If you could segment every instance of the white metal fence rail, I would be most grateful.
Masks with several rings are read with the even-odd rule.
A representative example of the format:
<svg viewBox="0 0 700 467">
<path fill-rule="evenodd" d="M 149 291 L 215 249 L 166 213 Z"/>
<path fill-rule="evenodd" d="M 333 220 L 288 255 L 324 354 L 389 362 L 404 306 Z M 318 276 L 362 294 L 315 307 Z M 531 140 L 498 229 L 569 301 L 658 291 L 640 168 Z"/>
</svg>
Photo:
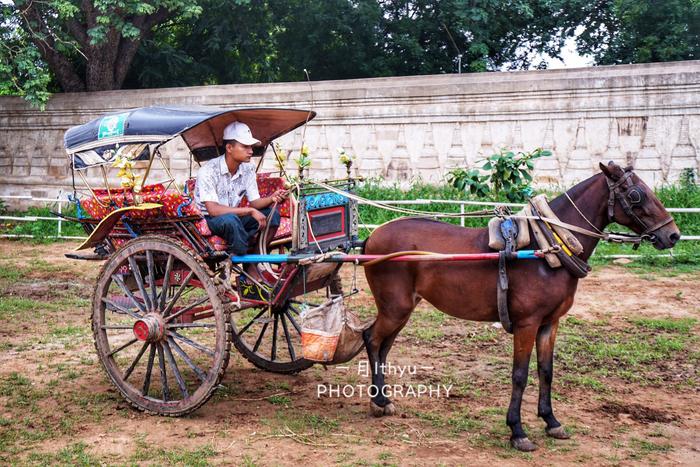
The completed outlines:
<svg viewBox="0 0 700 467">
<path fill-rule="evenodd" d="M 392 205 L 429 205 L 433 204 L 460 205 L 460 214 L 466 214 L 465 206 L 507 206 L 517 208 L 522 208 L 524 204 L 451 200 L 417 199 L 415 200 L 394 200 L 376 201 L 380 203 Z M 57 221 L 57 234 L 54 238 L 83 240 L 88 237 L 76 236 L 66 236 L 62 235 L 62 229 L 64 220 L 60 216 L 56 217 L 28 216 L 0 216 L 0 220 L 7 220 L 25 222 L 32 222 L 42 220 Z M 63 204 L 71 202 L 68 200 L 45 198 L 34 198 L 30 196 L 14 196 L 2 195 L 0 199 L 7 199 L 33 201 L 52 203 L 56 203 L 57 207 L 57 213 L 61 215 L 63 208 Z M 700 213 L 700 208 L 666 208 L 671 213 Z M 33 238 L 33 235 L 4 234 L 0 234 L 0 238 Z M 696 241 L 700 240 L 700 235 L 693 235 L 691 236 L 683 235 L 680 240 L 691 241 Z M 371 230 L 379 226 L 376 224 L 360 224 L 360 227 Z M 465 218 L 461 218 L 460 222 L 462 226 L 465 226 Z"/>
</svg>

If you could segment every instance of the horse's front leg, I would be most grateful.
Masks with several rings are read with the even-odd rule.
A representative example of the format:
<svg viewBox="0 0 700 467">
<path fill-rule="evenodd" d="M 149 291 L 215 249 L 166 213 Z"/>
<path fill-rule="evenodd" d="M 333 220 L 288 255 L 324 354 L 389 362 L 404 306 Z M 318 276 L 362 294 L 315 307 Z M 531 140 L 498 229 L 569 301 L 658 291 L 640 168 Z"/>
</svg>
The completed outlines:
<svg viewBox="0 0 700 467">
<path fill-rule="evenodd" d="M 506 421 L 512 432 L 511 439 L 511 445 L 516 449 L 523 451 L 533 451 L 538 447 L 528 439 L 526 434 L 522 427 L 521 418 L 521 406 L 523 394 L 527 383 L 529 362 L 537 331 L 539 324 L 536 325 L 516 326 L 514 332 L 514 353 L 512 375 L 512 394 Z"/>
<path fill-rule="evenodd" d="M 567 439 L 571 436 L 564 429 L 554 415 L 551 400 L 551 387 L 553 379 L 553 354 L 558 326 L 558 320 L 552 323 L 543 325 L 538 329 L 536 341 L 539 382 L 539 393 L 538 414 L 546 423 L 546 434 L 557 439 Z"/>
</svg>

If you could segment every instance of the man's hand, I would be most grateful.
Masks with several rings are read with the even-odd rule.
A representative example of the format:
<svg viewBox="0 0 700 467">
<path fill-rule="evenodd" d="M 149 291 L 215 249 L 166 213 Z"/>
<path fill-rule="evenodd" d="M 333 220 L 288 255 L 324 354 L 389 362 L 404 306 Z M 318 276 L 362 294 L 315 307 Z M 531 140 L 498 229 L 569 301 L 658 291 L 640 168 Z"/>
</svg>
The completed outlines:
<svg viewBox="0 0 700 467">
<path fill-rule="evenodd" d="M 259 226 L 259 230 L 263 230 L 266 226 L 267 219 L 266 216 L 256 209 L 252 209 L 252 211 L 250 215 L 258 222 Z"/>
<path fill-rule="evenodd" d="M 272 199 L 274 203 L 282 203 L 289 195 L 289 191 L 287 190 L 276 190 L 271 196 Z"/>
</svg>

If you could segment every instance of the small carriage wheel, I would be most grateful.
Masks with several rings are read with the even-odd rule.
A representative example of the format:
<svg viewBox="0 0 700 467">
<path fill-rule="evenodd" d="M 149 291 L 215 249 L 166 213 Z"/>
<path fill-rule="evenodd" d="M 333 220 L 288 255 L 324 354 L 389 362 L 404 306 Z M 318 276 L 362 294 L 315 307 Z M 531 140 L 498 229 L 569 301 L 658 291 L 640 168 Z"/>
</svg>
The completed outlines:
<svg viewBox="0 0 700 467">
<path fill-rule="evenodd" d="M 235 347 L 245 358 L 258 368 L 275 373 L 288 374 L 293 374 L 312 367 L 314 362 L 302 358 L 300 313 L 302 308 L 302 302 L 295 300 L 289 300 L 277 307 L 258 306 L 240 311 L 233 311 L 230 316 L 230 324 L 232 340 Z M 342 290 L 339 276 L 334 275 L 328 286 L 331 294 L 342 294 Z"/>
<path fill-rule="evenodd" d="M 225 295 L 223 286 L 216 285 L 219 280 L 196 254 L 176 240 L 165 236 L 147 235 L 130 241 L 109 258 L 99 274 L 93 299 L 92 326 L 98 356 L 110 379 L 127 401 L 140 410 L 162 415 L 180 416 L 194 411 L 209 399 L 222 378 L 229 359 L 230 344 L 228 328 L 229 301 Z"/>
</svg>

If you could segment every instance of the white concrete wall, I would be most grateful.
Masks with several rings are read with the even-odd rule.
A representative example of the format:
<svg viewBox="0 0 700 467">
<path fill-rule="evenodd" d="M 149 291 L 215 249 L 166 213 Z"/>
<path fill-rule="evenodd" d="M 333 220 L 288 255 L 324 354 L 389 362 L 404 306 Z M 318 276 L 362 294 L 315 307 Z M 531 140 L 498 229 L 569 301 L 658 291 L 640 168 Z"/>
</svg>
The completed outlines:
<svg viewBox="0 0 700 467">
<path fill-rule="evenodd" d="M 406 77 L 314 82 L 293 83 L 213 86 L 55 95 L 43 113 L 30 107 L 19 98 L 0 97 L 0 195 L 54 196 L 72 183 L 62 142 L 64 130 L 111 111 L 158 104 L 313 108 L 319 116 L 309 124 L 304 137 L 313 157 L 312 176 L 325 177 L 344 173 L 334 148 L 341 146 L 358 157 L 357 170 L 366 176 L 381 175 L 388 180 L 410 180 L 417 177 L 437 183 L 450 167 L 471 165 L 501 147 L 530 150 L 539 146 L 554 151 L 554 157 L 538 160 L 536 175 L 540 183 L 569 185 L 594 173 L 598 162 L 610 160 L 635 165 L 637 172 L 653 185 L 676 180 L 683 167 L 698 168 L 698 146 L 700 142 L 700 61 L 561 70 Z M 180 180 L 187 176 L 188 166 L 185 147 L 173 150 L 168 161 Z M 302 138 L 301 129 L 280 139 L 282 148 L 299 150 Z M 98 185 L 102 183 L 97 171 L 89 176 Z M 268 157 L 264 167 L 273 168 L 272 157 Z"/>
</svg>

